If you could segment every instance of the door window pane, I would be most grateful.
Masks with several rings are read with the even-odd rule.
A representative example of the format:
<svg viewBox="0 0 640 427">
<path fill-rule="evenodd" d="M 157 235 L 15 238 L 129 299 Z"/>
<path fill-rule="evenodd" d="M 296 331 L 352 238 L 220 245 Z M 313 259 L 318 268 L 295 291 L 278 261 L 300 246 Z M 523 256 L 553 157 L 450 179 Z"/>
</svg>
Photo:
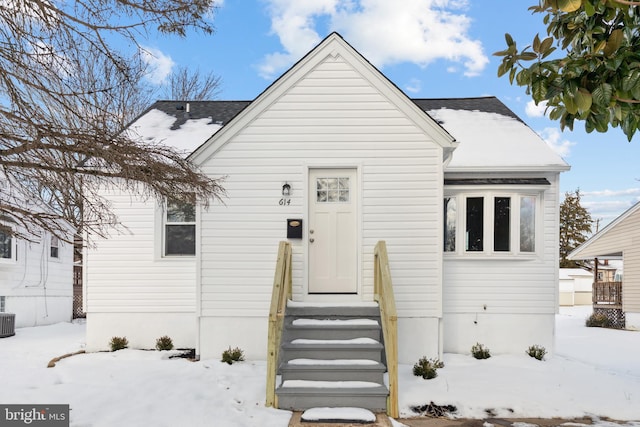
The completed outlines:
<svg viewBox="0 0 640 427">
<path fill-rule="evenodd" d="M 484 220 L 483 213 L 483 197 L 471 197 L 466 199 L 466 250 L 475 252 L 478 251 L 483 251 L 483 224 Z"/>
<path fill-rule="evenodd" d="M 536 198 L 531 196 L 532 197 L 522 197 L 520 200 L 520 252 L 535 252 L 535 212 Z"/>
<path fill-rule="evenodd" d="M 456 198 L 451 197 L 444 199 L 444 252 L 455 252 L 456 248 L 456 235 L 457 203 Z"/>
<path fill-rule="evenodd" d="M 510 251 L 510 197 L 494 197 L 494 251 Z"/>
<path fill-rule="evenodd" d="M 350 181 L 348 177 L 343 178 L 316 178 L 316 202 L 321 203 L 348 203 L 350 199 Z"/>
</svg>

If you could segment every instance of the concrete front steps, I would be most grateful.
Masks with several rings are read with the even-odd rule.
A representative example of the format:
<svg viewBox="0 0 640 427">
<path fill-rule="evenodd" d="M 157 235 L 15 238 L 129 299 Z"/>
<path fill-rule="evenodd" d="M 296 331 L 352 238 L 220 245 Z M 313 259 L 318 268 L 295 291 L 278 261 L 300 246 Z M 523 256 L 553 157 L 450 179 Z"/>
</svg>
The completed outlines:
<svg viewBox="0 0 640 427">
<path fill-rule="evenodd" d="M 364 306 L 305 306 L 297 304 L 287 308 L 280 354 L 280 366 L 281 384 L 276 390 L 279 408 L 297 411 L 318 407 L 356 407 L 378 412 L 386 411 L 387 388 L 384 383 L 384 374 L 386 370 L 378 306 L 373 304 Z"/>
</svg>

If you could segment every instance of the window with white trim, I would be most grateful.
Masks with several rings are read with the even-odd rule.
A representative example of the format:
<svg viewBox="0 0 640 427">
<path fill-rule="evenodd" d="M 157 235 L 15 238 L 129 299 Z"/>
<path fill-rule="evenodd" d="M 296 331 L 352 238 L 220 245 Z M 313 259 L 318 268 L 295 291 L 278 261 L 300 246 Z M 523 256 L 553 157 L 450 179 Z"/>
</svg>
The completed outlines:
<svg viewBox="0 0 640 427">
<path fill-rule="evenodd" d="M 12 236 L 6 232 L 0 231 L 0 260 L 15 260 L 15 250 Z"/>
<path fill-rule="evenodd" d="M 444 234 L 443 251 L 448 254 L 508 254 L 531 255 L 536 252 L 536 225 L 539 208 L 538 206 L 539 194 L 522 194 L 516 193 L 483 191 L 446 195 L 444 199 Z"/>
<path fill-rule="evenodd" d="M 50 257 L 53 258 L 58 259 L 59 257 L 59 249 L 60 243 L 58 237 L 54 236 L 51 236 L 50 243 Z"/>
<path fill-rule="evenodd" d="M 195 256 L 196 222 L 195 205 L 176 201 L 168 201 L 166 205 L 164 219 L 164 245 L 163 254 L 166 256 Z"/>
</svg>

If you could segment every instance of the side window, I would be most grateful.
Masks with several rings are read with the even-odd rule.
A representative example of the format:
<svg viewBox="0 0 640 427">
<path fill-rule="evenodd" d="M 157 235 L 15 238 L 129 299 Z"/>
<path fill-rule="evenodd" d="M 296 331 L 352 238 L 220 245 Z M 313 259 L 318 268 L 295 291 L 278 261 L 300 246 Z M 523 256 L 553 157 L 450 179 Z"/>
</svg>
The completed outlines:
<svg viewBox="0 0 640 427">
<path fill-rule="evenodd" d="M 456 252 L 456 241 L 457 219 L 457 201 L 455 197 L 446 197 L 444 200 L 444 252 Z"/>
<path fill-rule="evenodd" d="M 50 257 L 53 258 L 59 258 L 59 240 L 56 236 L 51 236 L 50 245 Z"/>
<path fill-rule="evenodd" d="M 174 201 L 168 201 L 166 205 L 164 227 L 164 255 L 169 256 L 191 256 L 195 255 L 196 217 L 194 204 L 183 203 Z"/>
<path fill-rule="evenodd" d="M 525 196 L 520 199 L 520 252 L 535 252 L 535 238 L 536 232 L 535 228 L 536 204 L 536 197 L 532 196 Z"/>
<path fill-rule="evenodd" d="M 13 243 L 11 235 L 4 232 L 0 231 L 0 259 L 10 260 L 13 259 Z"/>
</svg>

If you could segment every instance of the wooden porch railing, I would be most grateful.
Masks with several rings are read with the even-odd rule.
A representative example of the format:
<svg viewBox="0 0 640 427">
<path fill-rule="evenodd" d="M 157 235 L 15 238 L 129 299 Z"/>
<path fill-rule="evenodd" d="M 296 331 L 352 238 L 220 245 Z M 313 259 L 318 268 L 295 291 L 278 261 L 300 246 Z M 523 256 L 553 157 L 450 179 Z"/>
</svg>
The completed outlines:
<svg viewBox="0 0 640 427">
<path fill-rule="evenodd" d="M 274 278 L 271 303 L 269 314 L 268 337 L 267 362 L 266 401 L 266 406 L 277 408 L 277 397 L 275 393 L 279 354 L 282 333 L 287 301 L 291 296 L 292 292 L 292 279 L 291 262 L 292 254 L 291 245 L 285 241 L 281 241 L 279 245 L 276 268 Z"/>
<path fill-rule="evenodd" d="M 387 414 L 391 417 L 397 418 L 399 416 L 398 395 L 398 360 L 397 337 L 397 316 L 395 302 L 386 246 L 385 241 L 380 241 L 375 245 L 374 256 L 374 298 L 379 303 L 386 357 L 389 386 L 389 394 L 387 402 Z"/>
<path fill-rule="evenodd" d="M 622 282 L 618 281 L 616 282 L 594 282 L 592 289 L 592 297 L 593 305 L 622 306 Z"/>
</svg>

